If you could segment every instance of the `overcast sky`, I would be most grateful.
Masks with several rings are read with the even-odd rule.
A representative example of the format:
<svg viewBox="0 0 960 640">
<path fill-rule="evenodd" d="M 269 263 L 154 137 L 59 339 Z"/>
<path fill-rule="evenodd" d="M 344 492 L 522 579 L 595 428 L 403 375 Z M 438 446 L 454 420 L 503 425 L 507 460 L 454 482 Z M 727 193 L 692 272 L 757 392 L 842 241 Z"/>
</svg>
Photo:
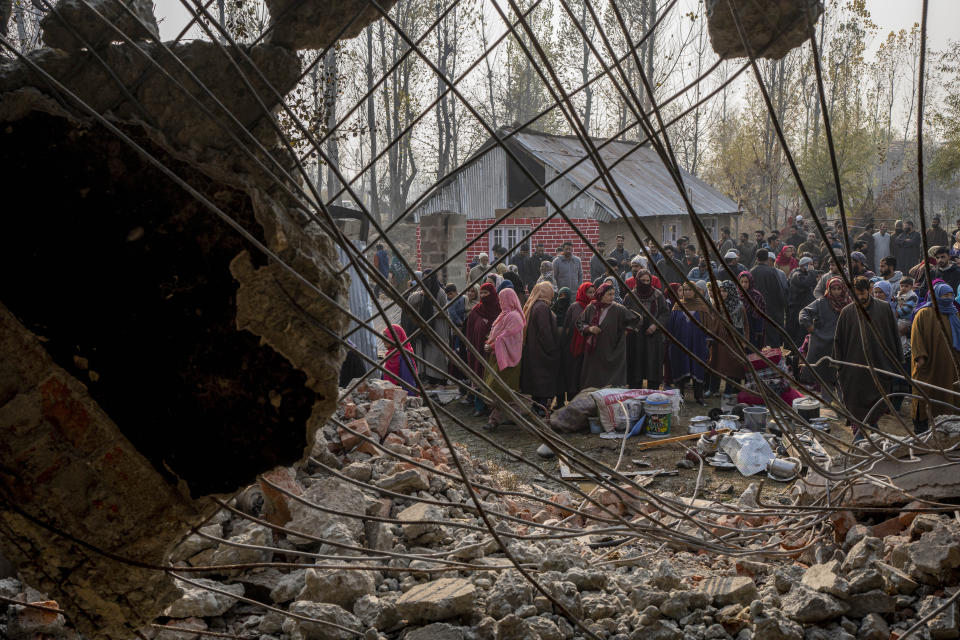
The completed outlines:
<svg viewBox="0 0 960 640">
<path fill-rule="evenodd" d="M 879 29 L 874 47 L 891 31 L 910 28 L 913 23 L 920 21 L 922 4 L 921 0 L 866 0 L 866 5 Z M 949 38 L 960 39 L 960 0 L 929 0 L 928 35 L 930 49 L 938 49 L 944 46 Z M 155 7 L 157 18 L 161 20 L 161 34 L 164 39 L 173 39 L 188 21 L 189 15 L 180 0 L 156 0 Z M 195 37 L 199 35 L 199 29 L 190 34 Z M 697 0 L 685 0 L 693 5 Z"/>
</svg>

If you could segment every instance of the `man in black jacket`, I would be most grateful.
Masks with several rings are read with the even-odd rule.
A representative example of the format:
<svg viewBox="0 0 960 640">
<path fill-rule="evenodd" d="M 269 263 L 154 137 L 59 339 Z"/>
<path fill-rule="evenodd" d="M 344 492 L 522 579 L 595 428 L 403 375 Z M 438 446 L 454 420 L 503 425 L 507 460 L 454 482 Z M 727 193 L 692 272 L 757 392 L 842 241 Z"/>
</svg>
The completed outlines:
<svg viewBox="0 0 960 640">
<path fill-rule="evenodd" d="M 893 238 L 893 251 L 899 265 L 903 267 L 916 265 L 922 260 L 922 240 L 919 232 L 914 230 L 912 221 L 907 220 L 903 224 L 903 233 Z"/>
<path fill-rule="evenodd" d="M 754 278 L 754 284 L 764 298 L 767 314 L 774 322 L 765 321 L 765 333 L 767 346 L 778 347 L 782 344 L 781 332 L 783 328 L 787 303 L 787 284 L 785 274 L 771 264 L 773 260 L 769 252 L 763 248 L 757 251 L 757 264 L 751 271 Z"/>
</svg>

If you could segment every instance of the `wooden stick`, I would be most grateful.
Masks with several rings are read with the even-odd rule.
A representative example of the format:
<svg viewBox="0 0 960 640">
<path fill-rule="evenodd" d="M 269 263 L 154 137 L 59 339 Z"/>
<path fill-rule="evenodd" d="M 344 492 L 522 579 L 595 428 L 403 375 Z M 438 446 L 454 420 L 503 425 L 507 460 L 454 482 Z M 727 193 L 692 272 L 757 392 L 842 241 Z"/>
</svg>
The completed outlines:
<svg viewBox="0 0 960 640">
<path fill-rule="evenodd" d="M 666 444 L 698 438 L 704 433 L 694 433 L 646 442 L 641 442 L 636 445 L 638 449 L 644 449 Z M 706 433 L 712 433 L 723 434 L 731 432 L 729 428 L 724 428 L 719 430 L 703 432 Z"/>
</svg>

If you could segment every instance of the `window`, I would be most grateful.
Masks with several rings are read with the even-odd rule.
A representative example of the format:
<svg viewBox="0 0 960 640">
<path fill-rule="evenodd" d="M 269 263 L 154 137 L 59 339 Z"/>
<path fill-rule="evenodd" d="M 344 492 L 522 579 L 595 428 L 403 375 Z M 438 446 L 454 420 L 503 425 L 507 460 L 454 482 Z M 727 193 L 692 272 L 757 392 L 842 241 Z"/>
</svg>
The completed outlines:
<svg viewBox="0 0 960 640">
<path fill-rule="evenodd" d="M 667 245 L 665 244 L 675 245 L 678 237 L 678 224 L 662 224 L 662 244 Z"/>
<path fill-rule="evenodd" d="M 527 226 L 516 226 L 499 224 L 489 232 L 489 254 L 492 262 L 494 258 L 493 248 L 499 245 L 506 249 L 511 257 L 518 252 L 519 248 L 518 244 L 530 230 Z M 529 238 L 523 241 L 523 245 L 529 247 Z"/>
</svg>

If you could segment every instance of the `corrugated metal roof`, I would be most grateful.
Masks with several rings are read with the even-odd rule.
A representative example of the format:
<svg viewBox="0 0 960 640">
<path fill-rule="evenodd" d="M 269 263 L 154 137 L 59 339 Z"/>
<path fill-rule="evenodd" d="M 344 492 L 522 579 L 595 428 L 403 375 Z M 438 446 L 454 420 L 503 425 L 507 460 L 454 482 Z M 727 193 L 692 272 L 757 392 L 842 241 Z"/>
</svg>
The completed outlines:
<svg viewBox="0 0 960 640">
<path fill-rule="evenodd" d="M 619 188 L 638 216 L 687 215 L 687 210 L 672 178 L 656 152 L 647 145 L 637 147 L 636 143 L 618 141 L 607 144 L 599 153 L 607 167 L 626 155 L 610 172 L 610 181 Z M 588 154 L 577 137 L 556 136 L 524 131 L 515 133 L 512 139 L 547 165 L 561 173 Z M 681 168 L 681 177 L 697 214 L 731 214 L 739 212 L 737 204 L 710 185 Z M 621 218 L 620 210 L 603 181 L 598 179 L 586 192 L 612 218 Z M 580 188 L 597 178 L 598 174 L 594 161 L 586 160 L 565 174 L 565 178 Z M 623 208 L 629 215 L 629 210 L 624 203 Z"/>
</svg>

